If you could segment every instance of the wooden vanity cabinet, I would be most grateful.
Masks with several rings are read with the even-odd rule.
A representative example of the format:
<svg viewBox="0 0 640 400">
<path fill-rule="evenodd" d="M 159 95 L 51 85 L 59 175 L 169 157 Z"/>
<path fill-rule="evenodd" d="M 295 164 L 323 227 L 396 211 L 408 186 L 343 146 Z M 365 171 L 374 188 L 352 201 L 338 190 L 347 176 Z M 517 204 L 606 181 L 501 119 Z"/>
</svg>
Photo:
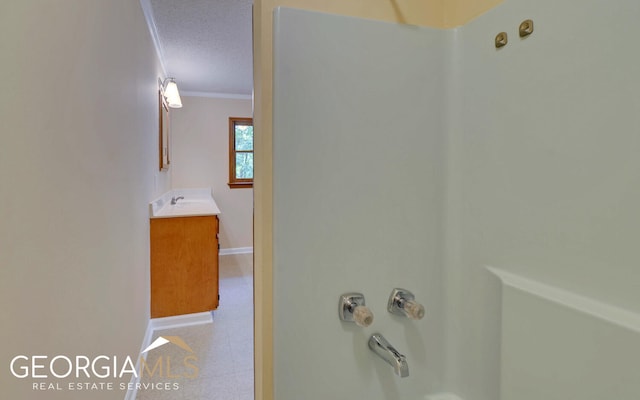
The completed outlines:
<svg viewBox="0 0 640 400">
<path fill-rule="evenodd" d="M 218 308 L 218 283 L 219 279 L 218 268 L 218 243 L 219 221 L 216 215 L 210 216 L 197 216 L 166 218 L 155 218 L 150 220 L 151 284 L 151 318 L 156 318 L 209 311 Z"/>
</svg>

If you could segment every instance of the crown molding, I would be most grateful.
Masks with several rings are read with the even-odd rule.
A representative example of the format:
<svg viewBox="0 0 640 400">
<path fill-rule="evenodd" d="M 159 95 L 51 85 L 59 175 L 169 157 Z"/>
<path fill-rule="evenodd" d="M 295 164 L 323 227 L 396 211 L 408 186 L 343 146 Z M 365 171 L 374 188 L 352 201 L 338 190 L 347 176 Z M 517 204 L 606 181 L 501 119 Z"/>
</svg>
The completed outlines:
<svg viewBox="0 0 640 400">
<path fill-rule="evenodd" d="M 250 94 L 243 94 L 223 93 L 211 92 L 189 91 L 180 91 L 181 96 L 202 97 L 212 98 L 231 99 L 250 100 L 254 97 Z"/>
<path fill-rule="evenodd" d="M 168 76 L 165 64 L 164 54 L 161 47 L 155 21 L 153 17 L 153 13 L 151 5 L 149 0 L 140 0 L 140 4 L 145 17 L 152 41 L 154 45 L 156 52 L 164 77 Z"/>
</svg>

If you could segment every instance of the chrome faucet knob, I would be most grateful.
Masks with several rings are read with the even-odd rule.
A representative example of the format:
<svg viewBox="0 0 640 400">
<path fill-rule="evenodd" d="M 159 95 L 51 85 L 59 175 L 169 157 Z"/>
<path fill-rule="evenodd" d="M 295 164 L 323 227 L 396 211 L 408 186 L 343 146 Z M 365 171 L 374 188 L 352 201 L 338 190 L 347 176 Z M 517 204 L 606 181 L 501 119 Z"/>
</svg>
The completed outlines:
<svg viewBox="0 0 640 400">
<path fill-rule="evenodd" d="M 358 326 L 367 327 L 373 323 L 373 314 L 369 308 L 365 304 L 364 294 L 359 293 L 347 293 L 340 296 L 339 305 L 339 316 L 341 321 L 350 322 L 355 322 Z"/>
<path fill-rule="evenodd" d="M 423 318 L 425 314 L 425 309 L 423 305 L 415 301 L 415 297 L 412 293 L 405 289 L 395 288 L 392 292 L 389 299 L 387 308 L 389 312 L 393 314 L 407 317 L 414 320 L 419 320 Z"/>
<path fill-rule="evenodd" d="M 425 314 L 425 310 L 424 306 L 417 302 L 413 300 L 405 301 L 403 308 L 407 316 L 411 319 L 415 320 L 419 320 L 423 318 Z"/>
<path fill-rule="evenodd" d="M 366 327 L 370 326 L 373 322 L 373 314 L 368 307 L 360 305 L 354 308 L 353 313 L 354 320 L 357 325 L 362 327 Z"/>
</svg>

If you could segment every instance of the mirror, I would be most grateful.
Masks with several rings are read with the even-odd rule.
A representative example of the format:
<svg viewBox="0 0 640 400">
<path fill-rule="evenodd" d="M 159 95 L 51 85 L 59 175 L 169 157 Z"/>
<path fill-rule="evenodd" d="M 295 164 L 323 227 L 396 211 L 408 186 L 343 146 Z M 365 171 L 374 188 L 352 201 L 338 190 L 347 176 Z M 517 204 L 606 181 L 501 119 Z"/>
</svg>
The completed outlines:
<svg viewBox="0 0 640 400">
<path fill-rule="evenodd" d="M 170 164 L 169 151 L 169 133 L 170 129 L 169 112 L 169 108 L 165 101 L 161 91 L 159 91 L 159 140 L 159 169 L 160 171 L 168 169 Z"/>
</svg>

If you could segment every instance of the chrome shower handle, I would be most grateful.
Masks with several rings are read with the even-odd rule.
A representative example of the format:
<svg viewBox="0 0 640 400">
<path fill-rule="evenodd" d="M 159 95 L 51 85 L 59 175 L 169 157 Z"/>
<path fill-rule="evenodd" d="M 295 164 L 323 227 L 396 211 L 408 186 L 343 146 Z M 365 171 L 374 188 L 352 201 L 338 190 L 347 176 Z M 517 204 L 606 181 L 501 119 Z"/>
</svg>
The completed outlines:
<svg viewBox="0 0 640 400">
<path fill-rule="evenodd" d="M 348 322 L 353 322 L 362 327 L 369 327 L 373 322 L 373 314 L 365 304 L 364 294 L 358 293 L 347 293 L 340 296 L 339 305 L 339 314 L 340 320 Z"/>
<path fill-rule="evenodd" d="M 395 288 L 390 295 L 387 308 L 389 312 L 396 315 L 405 316 L 411 319 L 416 320 L 422 319 L 426 313 L 423 305 L 415 301 L 415 296 L 408 290 L 399 288 Z"/>
</svg>

